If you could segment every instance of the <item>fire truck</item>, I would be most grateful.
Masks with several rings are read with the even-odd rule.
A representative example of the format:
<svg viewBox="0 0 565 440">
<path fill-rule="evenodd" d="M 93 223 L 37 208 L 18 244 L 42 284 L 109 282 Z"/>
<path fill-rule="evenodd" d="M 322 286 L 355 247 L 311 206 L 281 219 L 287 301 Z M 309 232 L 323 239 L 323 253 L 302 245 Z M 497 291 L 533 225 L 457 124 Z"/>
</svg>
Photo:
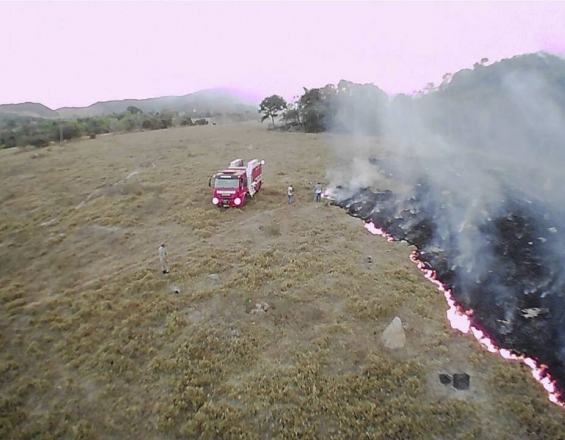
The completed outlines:
<svg viewBox="0 0 565 440">
<path fill-rule="evenodd" d="M 212 203 L 219 207 L 241 207 L 262 188 L 262 167 L 265 162 L 254 159 L 245 164 L 242 159 L 236 159 L 230 163 L 229 167 L 216 173 L 212 178 L 213 184 L 213 194 Z"/>
</svg>

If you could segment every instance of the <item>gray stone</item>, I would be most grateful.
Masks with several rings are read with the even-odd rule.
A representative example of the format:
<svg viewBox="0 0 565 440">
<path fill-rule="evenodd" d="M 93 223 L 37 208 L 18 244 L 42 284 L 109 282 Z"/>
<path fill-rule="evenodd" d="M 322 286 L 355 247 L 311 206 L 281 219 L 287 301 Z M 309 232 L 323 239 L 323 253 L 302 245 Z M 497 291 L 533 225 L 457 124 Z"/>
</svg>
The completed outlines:
<svg viewBox="0 0 565 440">
<path fill-rule="evenodd" d="M 404 347 L 406 342 L 406 338 L 403 326 L 401 321 L 399 317 L 395 317 L 389 325 L 385 329 L 382 334 L 381 339 L 386 348 L 391 349 L 398 349 Z"/>
</svg>

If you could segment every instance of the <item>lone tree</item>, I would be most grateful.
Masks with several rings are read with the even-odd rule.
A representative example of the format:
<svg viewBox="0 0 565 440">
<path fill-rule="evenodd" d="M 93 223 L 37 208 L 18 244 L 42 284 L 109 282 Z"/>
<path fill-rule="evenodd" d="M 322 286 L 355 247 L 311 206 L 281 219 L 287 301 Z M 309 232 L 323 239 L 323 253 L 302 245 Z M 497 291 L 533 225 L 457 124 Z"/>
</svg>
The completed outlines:
<svg viewBox="0 0 565 440">
<path fill-rule="evenodd" d="M 275 125 L 275 117 L 278 117 L 279 112 L 287 108 L 287 104 L 285 100 L 281 96 L 275 95 L 266 98 L 262 101 L 260 105 L 259 112 L 263 114 L 261 122 L 270 117 L 274 127 Z"/>
<path fill-rule="evenodd" d="M 128 112 L 132 114 L 140 114 L 144 112 L 139 108 L 134 106 L 133 106 L 128 106 L 126 110 Z"/>
</svg>

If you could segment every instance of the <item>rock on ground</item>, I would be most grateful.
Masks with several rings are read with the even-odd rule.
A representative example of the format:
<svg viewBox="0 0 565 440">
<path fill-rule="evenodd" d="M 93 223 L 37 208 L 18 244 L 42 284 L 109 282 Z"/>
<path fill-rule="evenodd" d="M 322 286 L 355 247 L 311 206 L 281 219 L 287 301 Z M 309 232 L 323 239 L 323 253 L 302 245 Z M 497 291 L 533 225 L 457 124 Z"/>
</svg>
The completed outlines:
<svg viewBox="0 0 565 440">
<path fill-rule="evenodd" d="M 395 317 L 389 325 L 385 329 L 382 334 L 381 339 L 387 349 L 393 349 L 404 348 L 406 340 L 405 333 L 403 328 L 402 323 L 399 317 Z"/>
</svg>

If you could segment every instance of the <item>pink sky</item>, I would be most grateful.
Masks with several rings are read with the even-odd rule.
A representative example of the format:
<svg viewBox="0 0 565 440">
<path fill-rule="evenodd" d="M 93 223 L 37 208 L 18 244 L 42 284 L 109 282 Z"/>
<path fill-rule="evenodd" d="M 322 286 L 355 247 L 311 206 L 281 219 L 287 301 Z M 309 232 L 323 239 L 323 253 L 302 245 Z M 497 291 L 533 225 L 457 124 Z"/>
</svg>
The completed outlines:
<svg viewBox="0 0 565 440">
<path fill-rule="evenodd" d="M 431 81 L 438 82 L 443 74 L 470 66 L 483 57 L 496 60 L 518 54 L 542 50 L 565 54 L 565 3 L 486 3 L 409 3 L 268 2 L 262 3 L 101 2 L 42 3 L 0 3 L 0 79 L 0 103 L 31 101 L 43 103 L 53 108 L 70 105 L 81 106 L 101 100 L 186 94 L 203 88 L 226 87 L 238 89 L 258 97 L 277 93 L 289 98 L 300 93 L 303 86 L 314 87 L 345 79 L 360 82 L 373 82 L 389 93 L 410 92 Z"/>
</svg>

